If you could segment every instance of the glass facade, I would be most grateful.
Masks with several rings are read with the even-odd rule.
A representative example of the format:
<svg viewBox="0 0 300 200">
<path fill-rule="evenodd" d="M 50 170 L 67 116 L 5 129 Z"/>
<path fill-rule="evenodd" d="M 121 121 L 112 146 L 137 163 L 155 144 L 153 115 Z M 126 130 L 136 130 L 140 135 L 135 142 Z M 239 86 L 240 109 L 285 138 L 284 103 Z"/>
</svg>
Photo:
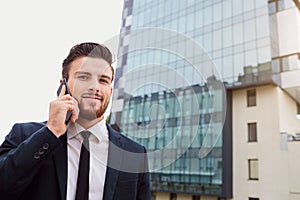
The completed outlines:
<svg viewBox="0 0 300 200">
<path fill-rule="evenodd" d="M 193 86 L 134 96 L 124 96 L 124 104 L 118 126 L 121 127 L 121 131 L 141 144 L 147 147 L 148 152 L 154 152 L 159 151 L 158 155 L 149 156 L 149 165 L 152 172 L 152 190 L 176 192 L 185 192 L 221 195 L 222 175 L 222 135 L 214 135 L 214 129 L 222 130 L 223 124 L 223 105 L 220 105 L 212 111 L 212 99 L 208 92 L 207 87 L 198 85 Z M 222 98 L 222 90 L 214 92 L 214 98 Z M 210 151 L 203 156 L 200 154 L 206 151 Z M 209 148 L 213 142 L 213 149 Z M 205 147 L 205 143 L 211 144 Z M 198 113 L 201 109 L 201 114 Z"/>
<path fill-rule="evenodd" d="M 129 137 L 142 144 L 147 148 L 151 173 L 152 191 L 163 191 L 173 193 L 188 193 L 198 195 L 209 195 L 232 198 L 232 157 L 231 134 L 231 99 L 230 92 L 225 93 L 225 87 L 246 86 L 250 84 L 266 82 L 272 79 L 271 75 L 282 71 L 291 70 L 290 63 L 300 62 L 297 54 L 280 56 L 279 50 L 276 14 L 279 10 L 297 6 L 296 1 L 288 0 L 169 0 L 162 1 L 154 0 L 140 1 L 136 0 L 124 0 L 123 21 L 121 31 L 111 116 L 110 122 L 116 128 Z"/>
<path fill-rule="evenodd" d="M 171 30 L 175 30 L 192 38 L 201 45 L 215 64 L 224 81 L 231 83 L 238 82 L 241 75 L 245 74 L 245 66 L 250 71 L 255 71 L 261 65 L 268 65 L 263 70 L 272 67 L 266 63 L 271 63 L 271 35 L 269 27 L 269 19 L 268 0 L 202 0 L 198 1 L 194 0 L 183 1 L 177 0 L 157 1 L 133 1 L 132 10 L 131 29 L 146 27 L 157 27 Z M 133 55 L 133 57 L 141 57 L 139 56 Z"/>
</svg>

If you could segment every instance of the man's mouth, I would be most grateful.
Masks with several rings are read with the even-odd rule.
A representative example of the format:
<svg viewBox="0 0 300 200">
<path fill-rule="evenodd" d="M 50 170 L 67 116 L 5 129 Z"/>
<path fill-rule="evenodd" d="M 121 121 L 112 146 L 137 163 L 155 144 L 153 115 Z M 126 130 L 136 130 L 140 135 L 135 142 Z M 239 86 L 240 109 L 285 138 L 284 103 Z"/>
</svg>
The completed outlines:
<svg viewBox="0 0 300 200">
<path fill-rule="evenodd" d="M 86 95 L 81 96 L 85 99 L 92 99 L 101 101 L 104 99 L 100 96 L 96 96 Z"/>
</svg>

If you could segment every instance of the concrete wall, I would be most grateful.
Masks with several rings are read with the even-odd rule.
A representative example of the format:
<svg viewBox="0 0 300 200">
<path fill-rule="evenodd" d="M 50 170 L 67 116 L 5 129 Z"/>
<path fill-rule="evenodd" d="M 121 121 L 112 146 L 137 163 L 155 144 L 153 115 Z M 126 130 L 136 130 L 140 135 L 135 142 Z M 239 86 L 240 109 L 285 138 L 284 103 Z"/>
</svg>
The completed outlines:
<svg viewBox="0 0 300 200">
<path fill-rule="evenodd" d="M 280 133 L 285 131 L 287 132 L 300 130 L 300 123 L 296 117 L 297 106 L 294 100 L 278 87 L 271 85 L 266 86 L 261 86 L 256 88 L 257 102 L 257 106 L 253 107 L 246 107 L 247 100 L 246 89 L 237 90 L 233 92 L 233 161 L 234 199 L 238 200 L 243 199 L 247 199 L 250 197 L 258 197 L 262 199 L 282 200 L 291 198 L 291 185 L 295 188 L 300 188 L 300 185 L 296 179 L 290 177 L 289 173 L 292 171 L 291 166 L 298 165 L 298 161 L 293 159 L 297 156 L 288 149 L 282 149 L 282 138 Z M 248 180 L 248 159 L 257 158 L 259 161 L 259 180 Z M 257 131 L 258 141 L 253 143 L 248 143 L 248 136 L 247 123 L 257 122 Z M 300 150 L 300 146 L 293 148 Z"/>
<path fill-rule="evenodd" d="M 289 9 L 281 11 L 282 12 L 277 13 L 278 30 L 279 47 L 279 51 L 280 55 L 287 55 L 293 53 L 299 52 L 300 50 L 300 36 L 299 38 L 300 32 L 300 21 L 299 12 L 296 7 L 294 7 Z"/>
</svg>

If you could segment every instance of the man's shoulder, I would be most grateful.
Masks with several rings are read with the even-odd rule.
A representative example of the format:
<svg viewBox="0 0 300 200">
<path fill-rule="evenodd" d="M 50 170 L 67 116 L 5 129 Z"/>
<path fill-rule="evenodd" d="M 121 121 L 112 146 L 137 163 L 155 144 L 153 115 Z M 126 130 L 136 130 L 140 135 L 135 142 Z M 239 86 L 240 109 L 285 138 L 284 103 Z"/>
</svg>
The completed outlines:
<svg viewBox="0 0 300 200">
<path fill-rule="evenodd" d="M 124 142 L 126 148 L 127 146 L 128 150 L 132 150 L 134 152 L 143 152 L 145 151 L 145 147 L 133 140 L 134 139 L 129 138 L 123 134 L 121 133 L 120 132 L 121 137 Z"/>
<path fill-rule="evenodd" d="M 108 124 L 108 129 L 110 133 L 110 137 L 114 137 L 118 138 L 118 139 L 123 145 L 125 150 L 127 150 L 133 152 L 145 152 L 145 147 L 138 143 L 132 139 L 128 137 L 119 131 L 118 131 L 114 129 L 109 125 Z"/>
<path fill-rule="evenodd" d="M 23 122 L 21 123 L 15 123 L 13 126 L 13 128 L 17 128 L 28 129 L 38 129 L 46 125 L 46 122 Z"/>
<path fill-rule="evenodd" d="M 30 133 L 34 132 L 38 130 L 46 125 L 46 122 L 24 122 L 20 123 L 15 123 L 12 128 L 12 131 L 18 130 L 23 131 L 21 130 L 26 130 L 26 132 Z"/>
<path fill-rule="evenodd" d="M 11 145 L 16 146 L 23 141 L 30 137 L 34 134 L 37 133 L 38 136 L 42 136 L 45 134 L 49 134 L 46 132 L 51 132 L 46 128 L 45 123 L 46 122 L 21 122 L 23 123 L 18 122 L 20 123 L 15 123 L 12 127 L 9 133 L 5 136 L 5 141 L 3 142 L 7 144 L 5 145 Z M 53 136 L 50 136 L 50 138 L 53 138 Z M 41 138 L 39 137 L 34 137 L 37 138 Z M 49 138 L 48 136 L 45 138 Z M 39 133 L 41 133 L 43 134 L 39 134 Z"/>
</svg>

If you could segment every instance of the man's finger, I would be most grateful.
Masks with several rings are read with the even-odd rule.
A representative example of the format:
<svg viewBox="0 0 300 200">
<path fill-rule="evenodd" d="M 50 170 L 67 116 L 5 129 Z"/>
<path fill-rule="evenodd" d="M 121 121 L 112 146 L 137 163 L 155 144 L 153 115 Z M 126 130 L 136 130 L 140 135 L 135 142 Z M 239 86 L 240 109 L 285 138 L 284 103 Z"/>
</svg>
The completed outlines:
<svg viewBox="0 0 300 200">
<path fill-rule="evenodd" d="M 73 99 L 73 105 L 72 116 L 71 121 L 74 122 L 78 119 L 79 113 L 80 111 L 78 107 L 78 102 L 77 101 Z"/>
<path fill-rule="evenodd" d="M 59 96 L 60 97 L 64 96 L 66 91 L 65 85 L 63 85 L 60 93 Z"/>
</svg>

